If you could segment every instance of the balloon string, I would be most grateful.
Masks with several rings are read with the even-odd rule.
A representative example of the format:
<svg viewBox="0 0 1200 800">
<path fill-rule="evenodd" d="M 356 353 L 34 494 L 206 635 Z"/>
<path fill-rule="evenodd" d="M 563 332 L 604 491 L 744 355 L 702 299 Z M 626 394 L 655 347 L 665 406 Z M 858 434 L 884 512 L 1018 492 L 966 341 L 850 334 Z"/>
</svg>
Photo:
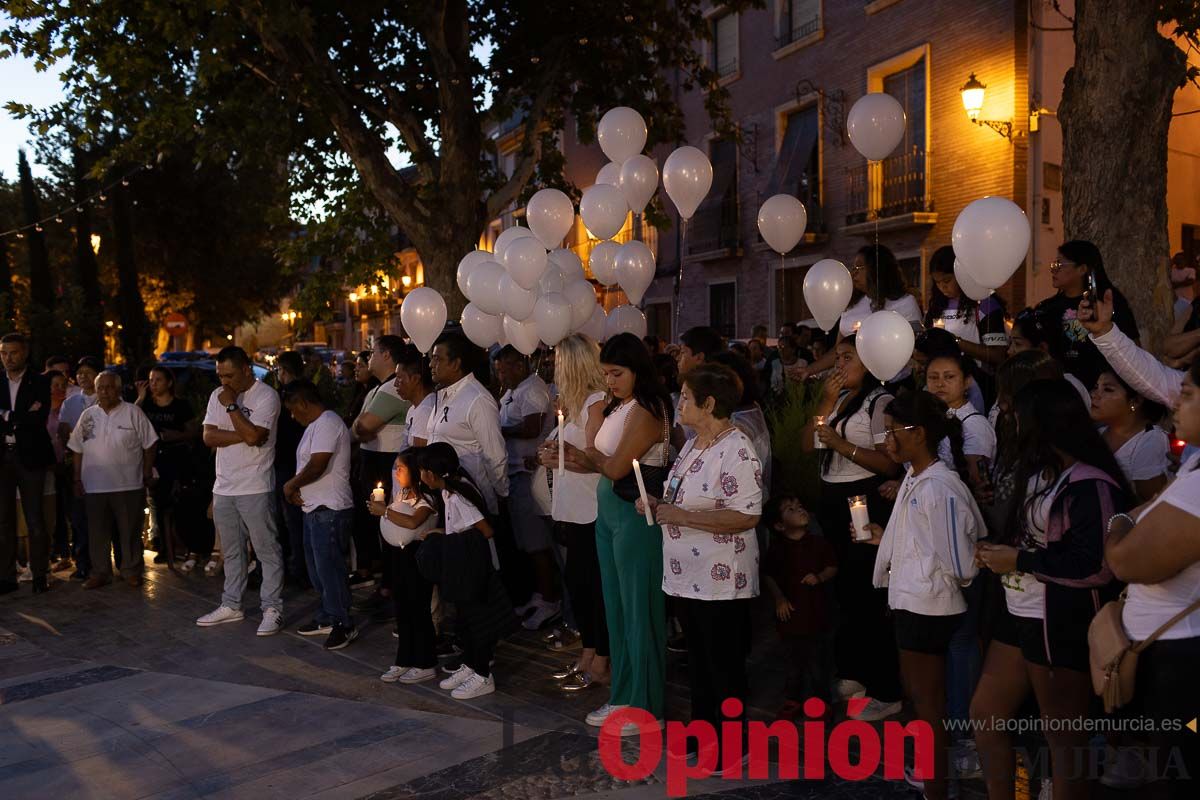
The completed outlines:
<svg viewBox="0 0 1200 800">
<path fill-rule="evenodd" d="M 777 327 L 784 322 L 788 322 L 788 296 L 786 286 L 787 281 L 786 262 L 785 254 L 780 253 L 781 263 L 780 272 L 781 270 L 781 293 L 782 297 L 781 308 L 783 319 L 777 321 Z"/>
<path fill-rule="evenodd" d="M 686 252 L 686 245 L 688 226 L 688 219 L 681 219 L 681 242 L 679 256 L 679 267 L 674 289 L 675 321 L 675 338 L 678 338 L 681 332 L 679 328 L 680 314 L 683 303 L 680 296 L 681 285 L 684 273 L 684 256 Z"/>
</svg>

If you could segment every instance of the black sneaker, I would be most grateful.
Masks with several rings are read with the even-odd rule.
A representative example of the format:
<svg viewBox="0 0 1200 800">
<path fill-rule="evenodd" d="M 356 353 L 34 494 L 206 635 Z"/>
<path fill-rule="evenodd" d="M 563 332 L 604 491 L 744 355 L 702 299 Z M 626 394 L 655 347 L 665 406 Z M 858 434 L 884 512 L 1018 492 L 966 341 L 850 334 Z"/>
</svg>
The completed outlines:
<svg viewBox="0 0 1200 800">
<path fill-rule="evenodd" d="M 442 640 L 437 643 L 435 653 L 440 658 L 445 658 L 458 656 L 462 654 L 462 649 L 449 640 Z"/>
<path fill-rule="evenodd" d="M 688 653 L 686 637 L 682 634 L 677 635 L 669 638 L 666 647 L 667 651 L 678 653 Z"/>
<path fill-rule="evenodd" d="M 347 627 L 340 625 L 334 625 L 329 635 L 324 644 L 324 648 L 328 650 L 336 650 L 341 649 L 349 645 L 353 640 L 357 638 L 358 633 L 355 627 Z"/>
<path fill-rule="evenodd" d="M 353 572 L 348 575 L 348 585 L 351 590 L 366 588 L 375 586 L 376 582 L 373 576 L 369 575 L 364 576 L 356 572 Z"/>
<path fill-rule="evenodd" d="M 380 608 L 390 598 L 385 598 L 377 588 L 372 594 L 365 598 L 355 600 L 352 604 L 353 610 L 362 612 L 373 611 Z M 354 580 L 358 576 L 353 574 L 350 580 L 350 584 L 351 588 L 355 588 Z"/>
<path fill-rule="evenodd" d="M 325 635 L 331 633 L 333 629 L 333 625 L 319 623 L 315 619 L 299 626 L 295 631 L 303 636 L 310 636 Z"/>
</svg>

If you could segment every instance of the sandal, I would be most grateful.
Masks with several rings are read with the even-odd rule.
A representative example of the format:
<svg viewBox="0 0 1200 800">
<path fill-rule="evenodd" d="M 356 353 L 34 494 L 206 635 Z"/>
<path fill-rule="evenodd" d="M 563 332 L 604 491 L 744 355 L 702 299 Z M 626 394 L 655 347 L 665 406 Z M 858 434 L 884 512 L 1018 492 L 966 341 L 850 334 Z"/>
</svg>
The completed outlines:
<svg viewBox="0 0 1200 800">
<path fill-rule="evenodd" d="M 568 667 L 552 673 L 550 677 L 554 680 L 559 681 L 567 680 L 573 676 L 580 673 L 581 671 L 577 663 L 573 663 Z"/>
<path fill-rule="evenodd" d="M 192 558 L 188 558 L 180 565 L 179 570 L 183 573 L 189 573 L 196 567 L 197 563 L 196 559 Z"/>
<path fill-rule="evenodd" d="M 559 685 L 562 691 L 570 693 L 583 691 L 602 683 L 587 672 L 579 672 Z"/>
<path fill-rule="evenodd" d="M 204 568 L 204 574 L 208 577 L 212 577 L 216 575 L 219 568 L 219 563 L 215 560 L 210 560 Z"/>
</svg>

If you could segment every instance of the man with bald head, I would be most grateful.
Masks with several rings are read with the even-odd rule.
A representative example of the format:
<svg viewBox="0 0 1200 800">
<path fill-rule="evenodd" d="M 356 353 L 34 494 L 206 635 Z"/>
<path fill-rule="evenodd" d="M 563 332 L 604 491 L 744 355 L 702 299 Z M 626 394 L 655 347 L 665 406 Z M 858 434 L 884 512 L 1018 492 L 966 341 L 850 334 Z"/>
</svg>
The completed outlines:
<svg viewBox="0 0 1200 800">
<path fill-rule="evenodd" d="M 122 578 L 133 588 L 141 585 L 144 566 L 141 536 L 146 487 L 153 483 L 153 467 L 158 437 L 149 420 L 139 407 L 121 399 L 122 380 L 116 372 L 104 371 L 95 380 L 97 402 L 83 412 L 69 439 L 68 446 L 75 454 L 74 473 L 76 495 L 83 495 L 88 522 L 92 571 L 82 588 L 95 590 L 112 582 L 112 567 L 109 553 L 113 543 L 120 549 Z"/>
</svg>

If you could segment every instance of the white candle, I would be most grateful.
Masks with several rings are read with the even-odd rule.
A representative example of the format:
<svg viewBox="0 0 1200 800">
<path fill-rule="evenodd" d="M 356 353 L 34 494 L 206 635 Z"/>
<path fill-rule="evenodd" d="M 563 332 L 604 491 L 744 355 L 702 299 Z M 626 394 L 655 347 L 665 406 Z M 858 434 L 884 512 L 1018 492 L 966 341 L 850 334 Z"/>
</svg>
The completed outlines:
<svg viewBox="0 0 1200 800">
<path fill-rule="evenodd" d="M 557 431 L 558 445 L 558 464 L 557 473 L 559 477 L 563 476 L 565 468 L 564 441 L 564 415 L 561 409 L 558 413 L 558 427 Z"/>
<path fill-rule="evenodd" d="M 945 322 L 943 318 L 938 318 L 934 320 L 933 325 L 935 328 L 944 329 L 946 326 Z"/>
<path fill-rule="evenodd" d="M 814 449 L 825 449 L 825 445 L 821 441 L 817 429 L 825 425 L 826 419 L 824 415 L 816 415 L 814 418 L 815 425 L 814 434 Z"/>
<path fill-rule="evenodd" d="M 855 541 L 869 541 L 872 537 L 867 528 L 870 522 L 866 499 L 863 495 L 848 497 L 849 506 L 852 520 L 855 531 Z"/>
<path fill-rule="evenodd" d="M 385 493 L 381 481 L 374 490 L 371 491 L 371 500 L 374 502 L 385 502 Z"/>
<path fill-rule="evenodd" d="M 632 459 L 632 465 L 639 491 L 640 497 L 644 507 L 644 514 L 647 525 L 652 526 L 654 521 L 648 501 L 648 497 L 639 463 L 637 459 Z"/>
</svg>

